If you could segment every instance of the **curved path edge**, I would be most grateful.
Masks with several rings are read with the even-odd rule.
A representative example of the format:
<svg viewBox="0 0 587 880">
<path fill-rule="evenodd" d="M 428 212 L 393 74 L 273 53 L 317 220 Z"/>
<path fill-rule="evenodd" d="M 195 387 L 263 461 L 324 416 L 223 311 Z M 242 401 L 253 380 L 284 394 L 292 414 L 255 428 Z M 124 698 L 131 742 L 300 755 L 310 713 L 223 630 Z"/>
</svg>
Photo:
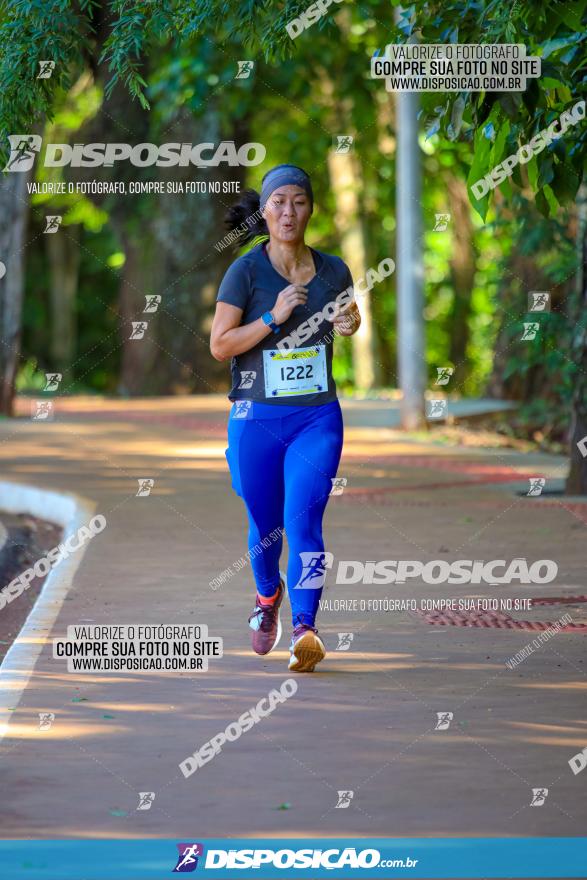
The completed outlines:
<svg viewBox="0 0 587 880">
<path fill-rule="evenodd" d="M 20 702 L 38 658 L 72 584 L 74 576 L 83 558 L 87 542 L 82 547 L 51 569 L 35 602 L 21 629 L 0 666 L 0 742 L 5 735 L 12 716 L 12 711 Z M 0 508 L 10 513 L 25 513 L 41 519 L 49 520 L 63 527 L 62 542 L 72 535 L 91 518 L 96 508 L 96 503 L 79 495 L 54 491 L 12 482 L 0 481 Z"/>
</svg>

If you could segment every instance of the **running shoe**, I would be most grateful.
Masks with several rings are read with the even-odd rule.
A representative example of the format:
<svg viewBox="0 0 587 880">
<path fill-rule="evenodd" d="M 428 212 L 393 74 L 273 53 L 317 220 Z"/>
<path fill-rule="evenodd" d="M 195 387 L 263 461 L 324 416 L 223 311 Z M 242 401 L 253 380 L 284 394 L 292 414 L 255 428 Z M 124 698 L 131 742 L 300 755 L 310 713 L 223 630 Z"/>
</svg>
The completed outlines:
<svg viewBox="0 0 587 880">
<path fill-rule="evenodd" d="M 304 624 L 299 624 L 294 628 L 290 650 L 290 658 L 288 667 L 291 671 L 298 672 L 313 672 L 317 663 L 324 659 L 326 652 L 324 644 L 318 634 L 318 630 L 315 627 Z"/>
<path fill-rule="evenodd" d="M 249 618 L 249 626 L 253 630 L 252 639 L 253 650 L 260 655 L 264 655 L 273 650 L 281 638 L 282 630 L 279 609 L 285 595 L 285 586 L 283 578 L 281 578 L 277 597 L 272 603 L 264 603 L 258 594 L 255 607 Z"/>
</svg>

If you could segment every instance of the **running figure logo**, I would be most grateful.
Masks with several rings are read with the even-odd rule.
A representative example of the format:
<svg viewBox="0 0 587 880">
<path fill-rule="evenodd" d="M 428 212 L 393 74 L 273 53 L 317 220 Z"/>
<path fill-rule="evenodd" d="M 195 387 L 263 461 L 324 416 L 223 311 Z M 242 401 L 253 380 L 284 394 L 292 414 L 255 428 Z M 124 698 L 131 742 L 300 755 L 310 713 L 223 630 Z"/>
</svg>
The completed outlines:
<svg viewBox="0 0 587 880">
<path fill-rule="evenodd" d="M 354 139 L 352 135 L 336 135 L 335 152 L 338 153 L 348 153 L 351 151 Z"/>
<path fill-rule="evenodd" d="M 8 135 L 11 152 L 7 164 L 3 170 L 6 172 L 22 172 L 30 170 L 34 164 L 35 157 L 40 150 L 42 143 L 42 138 L 38 135 L 21 135 Z"/>
<path fill-rule="evenodd" d="M 540 326 L 536 321 L 531 323 L 523 323 L 524 331 L 521 337 L 521 341 L 535 340 Z"/>
<path fill-rule="evenodd" d="M 40 712 L 39 715 L 39 730 L 46 730 L 50 729 L 55 718 L 55 713 L 49 712 Z"/>
<path fill-rule="evenodd" d="M 139 792 L 139 803 L 136 809 L 141 811 L 150 809 L 154 801 L 155 797 L 155 792 Z"/>
<path fill-rule="evenodd" d="M 45 219 L 46 219 L 46 226 L 44 230 L 43 229 L 44 234 L 55 234 L 58 230 L 61 224 L 62 220 L 62 215 L 47 215 Z"/>
<path fill-rule="evenodd" d="M 161 295 L 145 295 L 146 303 L 143 313 L 154 313 L 157 311 L 158 307 L 161 302 Z"/>
<path fill-rule="evenodd" d="M 51 77 L 56 65 L 55 61 L 51 60 L 38 61 L 39 65 L 39 72 L 36 79 L 47 79 L 51 78 Z"/>
<path fill-rule="evenodd" d="M 197 868 L 199 857 L 203 856 L 203 844 L 199 843 L 179 843 L 177 846 L 179 853 L 177 863 L 174 868 L 173 872 L 183 873 L 192 872 Z"/>
<path fill-rule="evenodd" d="M 448 227 L 451 217 L 450 213 L 435 213 L 435 225 L 432 231 L 445 231 Z"/>
<path fill-rule="evenodd" d="M 446 417 L 447 413 L 447 401 L 444 399 L 430 399 L 427 403 L 427 410 L 428 408 L 427 417 L 429 419 L 442 419 Z"/>
<path fill-rule="evenodd" d="M 454 716 L 452 712 L 437 712 L 437 721 L 436 725 L 435 730 L 447 730 Z"/>
<path fill-rule="evenodd" d="M 542 478 L 529 478 L 530 487 L 528 493 L 527 491 L 527 496 L 533 497 L 534 496 L 540 496 L 545 485 L 546 479 L 541 477 Z"/>
<path fill-rule="evenodd" d="M 148 326 L 148 322 L 132 322 L 132 328 L 131 335 L 127 338 L 130 340 L 139 340 L 143 338 L 146 330 Z"/>
<path fill-rule="evenodd" d="M 240 389 L 250 389 L 253 385 L 254 381 L 256 377 L 256 371 L 251 370 L 247 371 L 241 371 L 241 378 L 240 383 L 238 387 Z"/>
<path fill-rule="evenodd" d="M 238 70 L 235 79 L 245 79 L 249 77 L 254 67 L 254 61 L 248 61 L 244 60 L 242 61 L 238 61 Z"/>
<path fill-rule="evenodd" d="M 447 385 L 450 379 L 454 372 L 454 367 L 437 367 L 437 378 L 434 384 L 438 386 L 439 385 Z"/>
<path fill-rule="evenodd" d="M 145 497 L 149 496 L 152 489 L 154 485 L 154 479 L 150 478 L 143 478 L 138 480 L 139 488 L 137 492 L 135 497 Z"/>
<path fill-rule="evenodd" d="M 247 417 L 251 408 L 252 401 L 247 400 L 237 401 L 235 402 L 234 419 L 248 418 Z"/>
<path fill-rule="evenodd" d="M 34 402 L 35 408 L 32 417 L 33 420 L 53 420 L 53 401 L 42 400 Z"/>
<path fill-rule="evenodd" d="M 338 643 L 335 650 L 338 651 L 346 651 L 350 649 L 354 637 L 354 633 L 338 633 Z"/>
<path fill-rule="evenodd" d="M 354 791 L 351 790 L 347 791 L 338 791 L 338 801 L 334 808 L 348 808 L 352 799 L 354 796 Z"/>
<path fill-rule="evenodd" d="M 337 477 L 335 478 L 331 478 L 332 486 L 330 493 L 330 495 L 339 495 L 343 494 L 344 489 L 347 484 L 347 477 Z"/>
<path fill-rule="evenodd" d="M 45 373 L 46 382 L 43 391 L 54 391 L 58 390 L 59 385 L 62 379 L 62 373 Z"/>
<path fill-rule="evenodd" d="M 328 552 L 304 551 L 299 553 L 302 564 L 302 572 L 299 580 L 294 589 L 321 589 L 324 585 L 326 573 L 326 569 L 332 567 L 333 559 L 333 554 Z"/>
<path fill-rule="evenodd" d="M 549 788 L 532 788 L 532 798 L 530 806 L 542 806 L 545 802 L 547 795 L 548 797 Z"/>
<path fill-rule="evenodd" d="M 531 291 L 528 295 L 528 312 L 539 312 L 550 311 L 550 292 L 542 291 Z"/>
</svg>

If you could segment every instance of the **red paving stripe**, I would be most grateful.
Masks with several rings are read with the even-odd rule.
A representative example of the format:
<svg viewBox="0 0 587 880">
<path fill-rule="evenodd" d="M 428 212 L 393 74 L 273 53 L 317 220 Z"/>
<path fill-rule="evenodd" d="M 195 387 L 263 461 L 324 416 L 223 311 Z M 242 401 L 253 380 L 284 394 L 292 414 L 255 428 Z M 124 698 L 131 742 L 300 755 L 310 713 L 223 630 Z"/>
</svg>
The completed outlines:
<svg viewBox="0 0 587 880">
<path fill-rule="evenodd" d="M 339 498 L 358 498 L 372 500 L 376 503 L 376 499 L 394 493 L 415 490 L 459 488 L 465 486 L 496 484 L 528 480 L 530 476 L 526 468 L 522 472 L 512 467 L 498 466 L 477 461 L 464 461 L 459 458 L 452 458 L 424 456 L 387 456 L 367 459 L 369 466 L 378 465 L 408 465 L 414 468 L 426 468 L 440 472 L 457 473 L 465 476 L 464 480 L 431 482 L 401 486 L 375 488 L 371 487 L 347 488 Z M 345 459 L 345 463 L 353 464 L 353 457 Z M 533 472 L 532 477 L 541 476 Z M 470 480 L 466 475 L 471 475 Z"/>
<path fill-rule="evenodd" d="M 553 622 L 533 621 L 523 621 L 515 620 L 506 614 L 495 612 L 461 612 L 455 611 L 433 612 L 416 611 L 429 625 L 449 625 L 461 627 L 472 627 L 495 628 L 531 631 L 544 631 L 553 626 Z M 587 632 L 587 624 L 568 624 L 559 628 L 559 632 Z"/>
<path fill-rule="evenodd" d="M 373 498 L 403 491 L 412 490 L 447 488 L 474 485 L 481 485 L 495 483 L 502 483 L 523 480 L 523 476 L 510 474 L 506 475 L 497 475 L 454 481 L 443 481 L 432 483 L 411 484 L 408 486 L 403 486 L 372 488 L 346 488 L 341 497 L 349 497 L 356 496 Z"/>
<path fill-rule="evenodd" d="M 519 472 L 512 466 L 500 466 L 484 463 L 478 460 L 464 460 L 458 457 L 440 456 L 429 455 L 425 456 L 391 455 L 367 457 L 370 464 L 395 465 L 408 465 L 415 468 L 421 468 L 432 469 L 436 471 L 442 471 L 477 474 L 510 476 L 518 475 L 514 478 L 520 478 Z M 347 461 L 352 464 L 353 456 L 348 456 Z M 527 469 L 524 467 L 524 477 L 527 476 Z M 531 476 L 541 476 L 537 472 Z"/>
<path fill-rule="evenodd" d="M 131 423 L 140 422 L 152 425 L 170 425 L 177 428 L 185 429 L 209 434 L 214 433 L 225 435 L 227 417 L 220 418 L 215 422 L 210 422 L 190 414 L 185 415 L 169 413 L 164 413 L 155 415 L 150 412 L 91 411 L 91 413 L 66 409 L 56 409 L 58 413 L 68 417 L 81 418 L 89 416 L 91 421 L 105 421 Z"/>
<path fill-rule="evenodd" d="M 445 625 L 510 629 L 534 631 L 543 631 L 552 626 L 552 622 L 534 621 L 518 621 L 503 613 L 497 612 L 459 612 L 450 610 L 445 612 L 435 611 L 429 612 L 417 611 L 428 624 L 435 625 Z M 587 594 L 578 596 L 568 596 L 531 598 L 532 603 L 539 605 L 578 604 L 587 602 Z M 587 624 L 568 624 L 560 628 L 560 632 L 582 632 L 587 631 Z"/>
<path fill-rule="evenodd" d="M 434 502 L 391 497 L 403 492 L 459 488 L 475 485 L 485 485 L 517 481 L 521 477 L 513 477 L 496 479 L 492 477 L 478 479 L 404 485 L 393 487 L 369 488 L 353 488 L 346 487 L 341 495 L 335 496 L 336 504 L 355 503 L 366 501 L 375 506 L 417 507 L 442 506 L 451 506 L 453 502 L 434 499 Z M 525 496 L 516 496 L 517 500 L 516 508 L 522 507 L 528 510 L 531 506 L 535 510 L 554 507 L 568 511 L 584 522 L 587 522 L 587 502 L 565 502 L 565 496 L 560 496 L 560 500 L 544 499 L 537 501 Z M 466 502 L 473 507 L 503 509 L 505 500 L 472 498 Z"/>
</svg>

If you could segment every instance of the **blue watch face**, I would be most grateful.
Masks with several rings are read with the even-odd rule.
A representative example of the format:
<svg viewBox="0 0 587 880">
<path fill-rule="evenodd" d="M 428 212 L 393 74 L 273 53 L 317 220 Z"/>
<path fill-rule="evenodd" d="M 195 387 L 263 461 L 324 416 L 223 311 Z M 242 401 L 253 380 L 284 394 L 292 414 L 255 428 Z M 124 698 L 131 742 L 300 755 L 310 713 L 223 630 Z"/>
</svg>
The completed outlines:
<svg viewBox="0 0 587 880">
<path fill-rule="evenodd" d="M 275 334 L 279 333 L 279 326 L 274 322 L 272 314 L 269 310 L 262 315 L 262 319 L 266 325 L 270 327 Z"/>
</svg>

